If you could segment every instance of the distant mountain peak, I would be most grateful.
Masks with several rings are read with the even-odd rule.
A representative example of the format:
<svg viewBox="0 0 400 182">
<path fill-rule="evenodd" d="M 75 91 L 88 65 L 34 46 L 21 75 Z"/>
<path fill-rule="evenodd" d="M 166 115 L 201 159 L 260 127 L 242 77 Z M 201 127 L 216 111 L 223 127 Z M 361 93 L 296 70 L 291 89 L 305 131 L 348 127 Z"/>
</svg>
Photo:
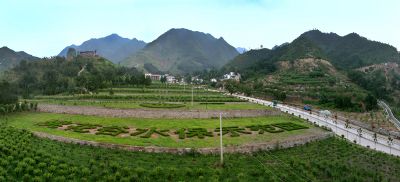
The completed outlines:
<svg viewBox="0 0 400 182">
<path fill-rule="evenodd" d="M 0 48 L 0 72 L 6 70 L 15 66 L 20 62 L 23 60 L 29 61 L 38 60 L 39 58 L 33 56 L 26 53 L 27 52 L 21 51 L 17 52 L 5 46 L 4 46 Z"/>
<path fill-rule="evenodd" d="M 80 45 L 72 45 L 65 48 L 58 55 L 65 57 L 67 54 L 68 48 L 74 48 L 78 51 L 85 51 L 96 50 L 99 55 L 113 62 L 114 63 L 118 63 L 128 57 L 136 53 L 137 51 L 142 49 L 146 44 L 146 43 L 135 38 L 132 39 L 124 38 L 115 33 L 114 33 L 105 37 L 99 38 L 93 38 L 89 40 L 84 42 Z"/>
<path fill-rule="evenodd" d="M 103 38 L 108 39 L 113 39 L 111 40 L 117 39 L 121 39 L 122 37 L 115 33 L 109 35 Z"/>
<path fill-rule="evenodd" d="M 210 34 L 202 32 L 189 30 L 184 28 L 172 28 L 158 37 L 158 38 L 151 42 L 141 51 L 122 62 L 123 65 L 132 67 L 137 65 L 145 69 L 144 65 L 149 64 L 161 71 L 176 74 L 181 74 L 190 73 L 196 71 L 203 71 L 204 69 L 219 68 L 238 54 L 235 48 L 230 45 L 222 38 L 217 39 Z"/>
</svg>

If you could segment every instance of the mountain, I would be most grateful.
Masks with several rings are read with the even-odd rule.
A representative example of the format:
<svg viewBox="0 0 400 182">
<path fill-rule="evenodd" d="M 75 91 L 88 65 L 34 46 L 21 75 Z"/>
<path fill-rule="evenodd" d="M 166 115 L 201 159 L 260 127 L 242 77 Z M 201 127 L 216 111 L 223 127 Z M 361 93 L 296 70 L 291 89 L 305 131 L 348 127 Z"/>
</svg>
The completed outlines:
<svg viewBox="0 0 400 182">
<path fill-rule="evenodd" d="M 263 49 L 249 51 L 236 57 L 225 66 L 225 69 L 232 70 L 255 72 L 262 71 L 265 64 L 273 64 L 278 61 L 293 61 L 304 58 L 320 58 L 328 61 L 338 69 L 349 70 L 375 64 L 390 62 L 395 62 L 400 63 L 400 56 L 396 48 L 387 44 L 369 40 L 354 33 L 349 34 L 345 36 L 340 36 L 334 33 L 323 33 L 318 30 L 312 30 L 302 34 L 292 42 L 283 44 L 275 47 L 271 50 Z"/>
<path fill-rule="evenodd" d="M 400 108 L 400 72 L 397 67 L 400 62 L 400 56 L 396 48 L 387 44 L 369 40 L 355 33 L 344 36 L 340 36 L 334 33 L 323 33 L 318 30 L 313 30 L 304 33 L 290 43 L 285 43 L 270 50 L 266 49 L 251 50 L 236 57 L 223 67 L 223 72 L 233 71 L 238 72 L 242 75 L 244 88 L 250 88 L 254 92 L 263 96 L 270 96 L 276 99 L 282 98 L 282 93 L 286 94 L 283 100 L 299 104 L 310 104 L 322 106 L 326 108 L 338 108 L 342 110 L 353 111 L 368 110 L 375 107 L 370 98 L 374 97 L 386 100 Z"/>
<path fill-rule="evenodd" d="M 201 71 L 205 69 L 216 68 L 220 68 L 230 60 L 239 54 L 234 47 L 230 45 L 222 38 L 218 39 L 209 34 L 183 29 L 171 29 L 163 34 L 140 51 L 125 60 L 120 64 L 130 67 L 136 67 L 144 69 L 144 64 L 152 64 L 152 66 L 146 66 L 149 67 L 156 68 L 163 72 L 169 72 L 175 74 L 181 74 L 190 73 L 196 71 Z"/>
<path fill-rule="evenodd" d="M 33 60 L 37 60 L 40 58 L 35 57 L 24 52 L 23 51 L 17 52 L 7 47 L 4 47 L 0 48 L 0 72 L 3 71 L 4 71 L 17 65 L 23 60 L 31 61 Z"/>
<path fill-rule="evenodd" d="M 343 37 L 338 35 L 334 33 L 323 33 L 318 30 L 313 30 L 305 33 L 300 36 L 304 37 L 310 40 L 318 46 L 328 57 L 331 62 L 337 67 L 343 69 L 353 68 L 357 68 L 374 64 L 389 62 L 400 62 L 400 56 L 396 48 L 390 45 L 382 43 L 376 41 L 372 41 L 355 33 L 351 33 Z"/>
<path fill-rule="evenodd" d="M 238 54 L 242 54 L 248 50 L 246 48 L 238 47 L 235 49 L 240 53 Z"/>
<path fill-rule="evenodd" d="M 102 38 L 95 39 L 91 39 L 82 43 L 82 44 L 78 46 L 74 45 L 69 46 L 65 48 L 60 52 L 58 56 L 66 57 L 69 48 L 73 48 L 79 51 L 92 51 L 96 50 L 99 55 L 115 63 L 119 63 L 126 58 L 134 54 L 139 50 L 143 48 L 146 44 L 145 42 L 135 39 L 131 39 L 123 38 L 116 34 L 112 34 Z"/>
</svg>

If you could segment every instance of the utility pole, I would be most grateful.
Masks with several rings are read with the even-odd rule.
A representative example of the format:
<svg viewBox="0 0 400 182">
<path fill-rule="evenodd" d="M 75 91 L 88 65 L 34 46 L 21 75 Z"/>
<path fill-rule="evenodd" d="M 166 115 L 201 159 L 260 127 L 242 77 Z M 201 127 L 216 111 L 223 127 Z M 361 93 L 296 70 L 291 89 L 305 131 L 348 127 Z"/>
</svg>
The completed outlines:
<svg viewBox="0 0 400 182">
<path fill-rule="evenodd" d="M 193 90 L 193 84 L 192 87 L 192 101 L 191 104 L 193 108 L 193 99 L 194 95 Z"/>
<path fill-rule="evenodd" d="M 206 96 L 206 111 L 208 108 L 207 109 L 208 101 L 208 89 L 206 87 L 206 94 L 205 92 Z"/>
<path fill-rule="evenodd" d="M 221 161 L 220 162 L 222 166 L 223 164 L 223 148 L 222 133 L 222 113 L 220 113 L 220 157 Z"/>
</svg>

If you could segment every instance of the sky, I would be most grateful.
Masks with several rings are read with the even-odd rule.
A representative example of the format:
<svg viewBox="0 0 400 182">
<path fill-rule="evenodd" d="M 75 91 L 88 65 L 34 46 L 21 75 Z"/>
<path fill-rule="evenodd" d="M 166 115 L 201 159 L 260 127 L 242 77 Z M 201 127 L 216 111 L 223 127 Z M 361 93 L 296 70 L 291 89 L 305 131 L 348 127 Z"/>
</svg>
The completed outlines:
<svg viewBox="0 0 400 182">
<path fill-rule="evenodd" d="M 257 48 L 261 46 L 269 48 L 293 40 L 305 31 L 316 29 L 326 32 L 334 32 L 340 35 L 344 35 L 355 32 L 369 39 L 387 43 L 400 49 L 400 0 L 395 0 L 0 0 L 0 47 L 5 46 L 17 51 L 24 51 L 37 57 L 47 57 L 56 55 L 65 47 L 72 44 L 78 45 L 91 38 L 99 38 L 114 33 L 127 38 L 136 38 L 149 43 L 171 28 L 182 28 L 209 33 L 217 38 L 222 37 L 234 47 Z"/>
</svg>

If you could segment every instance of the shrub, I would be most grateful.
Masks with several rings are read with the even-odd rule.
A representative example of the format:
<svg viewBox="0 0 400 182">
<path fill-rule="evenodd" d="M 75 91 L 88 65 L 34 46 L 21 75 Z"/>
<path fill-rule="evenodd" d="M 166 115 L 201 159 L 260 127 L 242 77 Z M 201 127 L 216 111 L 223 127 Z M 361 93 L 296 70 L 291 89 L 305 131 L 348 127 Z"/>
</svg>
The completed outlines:
<svg viewBox="0 0 400 182">
<path fill-rule="evenodd" d="M 100 128 L 96 133 L 96 135 L 107 135 L 116 136 L 123 133 L 128 133 L 127 129 L 129 129 L 129 128 L 125 126 L 126 127 L 114 126 L 107 126 Z"/>
<path fill-rule="evenodd" d="M 97 127 L 101 127 L 101 125 L 95 124 L 75 124 L 77 125 L 73 125 L 67 126 L 69 127 L 65 130 L 71 130 L 75 132 L 84 133 L 88 133 L 90 129 L 96 129 Z"/>
<path fill-rule="evenodd" d="M 144 103 L 140 104 L 140 106 L 150 108 L 180 108 L 185 106 L 184 104 L 168 103 Z"/>
</svg>

